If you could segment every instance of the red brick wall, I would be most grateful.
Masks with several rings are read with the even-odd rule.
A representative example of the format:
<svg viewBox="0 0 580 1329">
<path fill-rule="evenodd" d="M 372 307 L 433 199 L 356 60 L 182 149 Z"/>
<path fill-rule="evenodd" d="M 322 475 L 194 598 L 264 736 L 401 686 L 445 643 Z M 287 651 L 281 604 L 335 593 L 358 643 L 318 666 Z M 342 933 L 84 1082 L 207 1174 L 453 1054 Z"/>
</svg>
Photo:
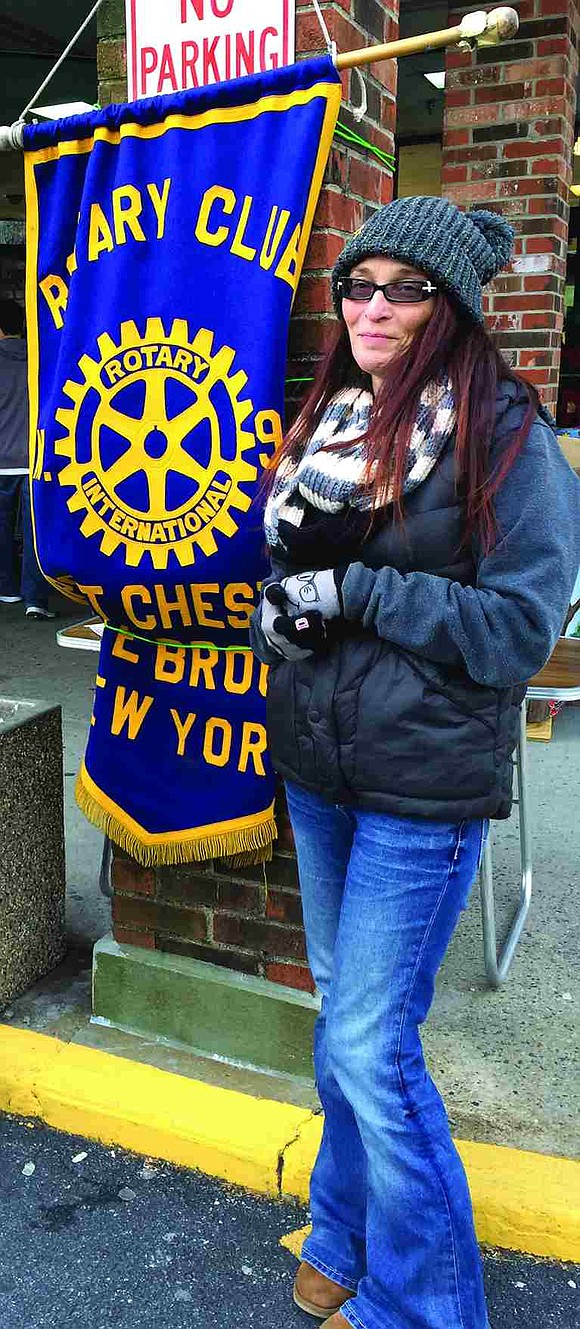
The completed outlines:
<svg viewBox="0 0 580 1329">
<path fill-rule="evenodd" d="M 143 868 L 116 849 L 113 863 L 113 932 L 117 941 L 194 958 L 309 991 L 314 989 L 306 961 L 298 880 L 290 830 L 282 804 L 278 817 L 279 837 L 272 862 L 264 866 L 230 871 L 217 859 L 206 864 L 157 869 Z"/>
<path fill-rule="evenodd" d="M 515 42 L 471 53 L 448 51 L 442 179 L 442 192 L 464 207 L 480 206 L 504 213 L 517 232 L 515 255 L 509 272 L 494 281 L 487 300 L 488 323 L 505 355 L 538 387 L 546 404 L 555 410 L 562 332 L 576 90 L 579 19 L 577 0 L 519 0 L 520 28 Z"/>
</svg>

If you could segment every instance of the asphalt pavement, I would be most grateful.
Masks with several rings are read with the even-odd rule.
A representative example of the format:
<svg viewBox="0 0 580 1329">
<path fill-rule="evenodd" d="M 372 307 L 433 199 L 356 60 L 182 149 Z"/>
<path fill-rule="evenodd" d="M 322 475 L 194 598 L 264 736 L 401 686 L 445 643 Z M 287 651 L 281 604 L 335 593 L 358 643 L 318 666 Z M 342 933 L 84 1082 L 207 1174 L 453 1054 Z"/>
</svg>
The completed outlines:
<svg viewBox="0 0 580 1329">
<path fill-rule="evenodd" d="M 269 1329 L 311 1329 L 317 1323 L 292 1306 L 291 1285 L 297 1262 L 279 1243 L 280 1239 L 309 1221 L 305 1208 L 256 1196 L 195 1173 L 50 1130 L 41 1123 L 0 1116 L 0 1329 L 97 1329 L 243 1329 L 245 1325 Z M 580 1268 L 489 1250 L 483 1256 L 492 1329 L 580 1329 Z"/>
</svg>

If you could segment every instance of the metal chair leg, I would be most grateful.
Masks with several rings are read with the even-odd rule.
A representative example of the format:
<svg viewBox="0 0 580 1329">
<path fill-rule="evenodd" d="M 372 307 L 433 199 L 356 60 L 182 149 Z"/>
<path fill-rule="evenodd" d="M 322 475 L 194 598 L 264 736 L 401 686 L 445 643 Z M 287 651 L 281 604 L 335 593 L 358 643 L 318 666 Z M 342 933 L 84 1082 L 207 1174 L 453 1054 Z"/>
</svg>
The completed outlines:
<svg viewBox="0 0 580 1329">
<path fill-rule="evenodd" d="M 104 838 L 102 855 L 99 876 L 99 888 L 101 893 L 108 898 L 112 898 L 113 894 L 113 890 L 111 881 L 112 859 L 112 842 L 105 834 Z"/>
<path fill-rule="evenodd" d="M 521 878 L 519 903 L 503 946 L 498 955 L 496 932 L 491 843 L 489 836 L 483 854 L 480 882 L 485 968 L 490 986 L 495 989 L 499 988 L 507 976 L 520 938 L 530 905 L 532 889 L 532 863 L 527 801 L 526 707 L 523 701 L 520 711 L 519 732 L 517 751 L 517 779 L 520 845 Z"/>
</svg>

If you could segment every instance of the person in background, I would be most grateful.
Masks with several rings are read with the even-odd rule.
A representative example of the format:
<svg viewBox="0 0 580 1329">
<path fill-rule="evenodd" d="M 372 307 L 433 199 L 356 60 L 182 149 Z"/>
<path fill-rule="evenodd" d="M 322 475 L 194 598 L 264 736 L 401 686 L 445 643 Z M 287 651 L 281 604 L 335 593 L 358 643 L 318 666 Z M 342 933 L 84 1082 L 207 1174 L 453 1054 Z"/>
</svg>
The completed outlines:
<svg viewBox="0 0 580 1329">
<path fill-rule="evenodd" d="M 3 298 L 0 302 L 0 603 L 11 604 L 24 600 L 26 617 L 34 620 L 53 619 L 57 616 L 48 607 L 49 587 L 40 570 L 35 553 L 29 493 L 27 356 L 23 311 L 16 301 Z M 22 560 L 20 568 L 16 536 L 19 517 L 22 531 Z"/>
<path fill-rule="evenodd" d="M 468 1185 L 440 1096 L 425 1064 L 419 1031 L 432 1003 L 435 979 L 481 861 L 490 817 L 507 818 L 512 804 L 512 756 L 526 683 L 545 663 L 558 640 L 580 558 L 580 483 L 566 461 L 535 390 L 504 363 L 483 325 L 482 288 L 509 262 L 514 233 L 502 217 L 489 211 L 463 212 L 445 198 L 401 198 L 377 211 L 347 243 L 332 272 L 336 333 L 309 395 L 273 462 L 264 522 L 272 569 L 252 620 L 251 641 L 258 658 L 268 664 L 267 727 L 273 765 L 284 778 L 297 855 L 309 961 L 322 1001 L 315 1037 L 316 1077 L 325 1126 L 311 1181 L 312 1232 L 305 1241 L 293 1293 L 299 1307 L 337 1329 L 489 1329 Z"/>
</svg>

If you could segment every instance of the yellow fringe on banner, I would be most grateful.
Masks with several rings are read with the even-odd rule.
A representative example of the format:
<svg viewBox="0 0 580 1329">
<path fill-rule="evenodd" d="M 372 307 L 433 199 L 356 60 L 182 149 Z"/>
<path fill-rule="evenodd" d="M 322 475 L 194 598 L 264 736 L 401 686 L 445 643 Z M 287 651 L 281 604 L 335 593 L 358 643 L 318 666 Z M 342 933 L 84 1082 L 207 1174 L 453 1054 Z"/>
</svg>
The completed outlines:
<svg viewBox="0 0 580 1329">
<path fill-rule="evenodd" d="M 88 820 L 141 865 L 149 867 L 174 865 L 205 861 L 216 858 L 227 858 L 230 868 L 257 865 L 271 860 L 273 842 L 277 837 L 276 821 L 272 812 L 255 825 L 233 827 L 229 829 L 210 831 L 206 837 L 200 829 L 199 838 L 178 838 L 175 832 L 166 839 L 161 836 L 148 844 L 139 838 L 135 829 L 122 820 L 122 809 L 114 810 L 114 803 L 108 809 L 98 800 L 96 787 L 82 764 L 75 786 L 75 797 L 78 805 Z M 87 780 L 93 788 L 87 788 Z"/>
</svg>

